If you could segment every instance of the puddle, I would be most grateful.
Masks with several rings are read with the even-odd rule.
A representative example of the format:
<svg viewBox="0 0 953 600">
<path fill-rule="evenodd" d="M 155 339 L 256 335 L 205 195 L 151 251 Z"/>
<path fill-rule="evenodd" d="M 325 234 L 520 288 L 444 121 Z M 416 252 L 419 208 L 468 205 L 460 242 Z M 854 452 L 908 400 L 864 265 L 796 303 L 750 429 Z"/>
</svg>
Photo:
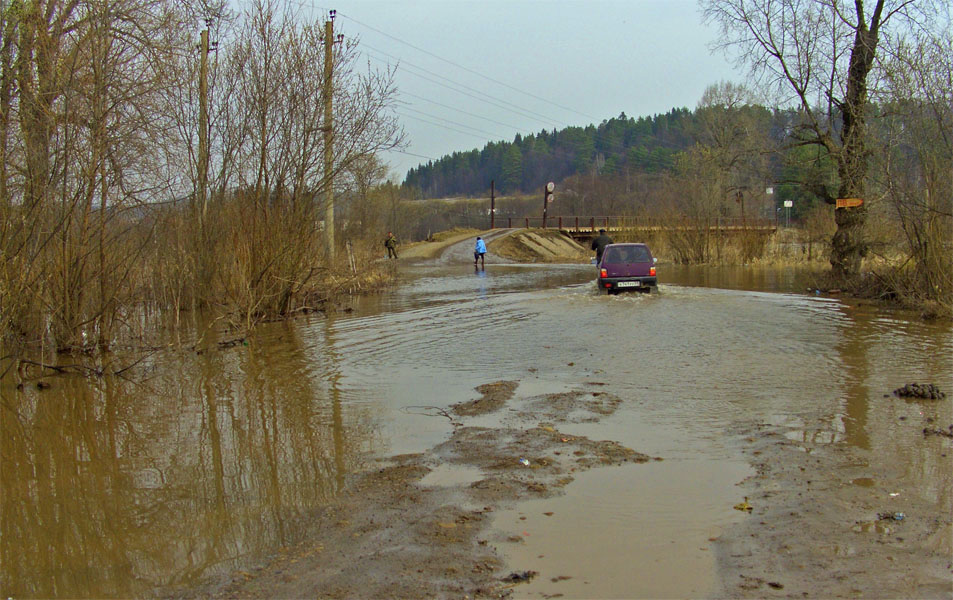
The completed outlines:
<svg viewBox="0 0 953 600">
<path fill-rule="evenodd" d="M 746 517 L 731 508 L 741 498 L 734 484 L 752 473 L 747 465 L 730 461 L 676 460 L 613 468 L 597 469 L 578 474 L 576 480 L 567 487 L 565 496 L 520 503 L 515 509 L 498 511 L 493 522 L 501 541 L 498 547 L 514 571 L 534 570 L 540 574 L 531 581 L 518 587 L 519 598 L 549 598 L 561 593 L 565 598 L 710 597 L 717 589 L 717 567 L 710 539 L 718 537 L 723 529 Z"/>
</svg>

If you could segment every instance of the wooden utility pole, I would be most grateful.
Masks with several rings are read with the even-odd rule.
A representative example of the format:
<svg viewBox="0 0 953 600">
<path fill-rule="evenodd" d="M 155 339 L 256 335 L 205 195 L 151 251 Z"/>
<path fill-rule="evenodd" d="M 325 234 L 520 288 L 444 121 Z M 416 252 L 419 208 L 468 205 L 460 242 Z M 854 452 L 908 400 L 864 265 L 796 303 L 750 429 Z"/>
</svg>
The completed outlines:
<svg viewBox="0 0 953 600">
<path fill-rule="evenodd" d="M 546 228 L 547 212 L 547 192 L 544 186 L 543 200 L 542 221 L 542 228 L 544 229 Z"/>
<path fill-rule="evenodd" d="M 209 157 L 208 126 L 208 87 L 207 83 L 209 42 L 209 31 L 206 29 L 201 32 L 199 98 L 199 132 L 197 172 L 197 185 L 196 196 L 201 211 L 199 221 L 200 231 L 204 231 L 204 227 L 207 213 L 207 176 Z"/>
<path fill-rule="evenodd" d="M 490 229 L 495 229 L 495 180 L 491 180 L 491 197 L 490 220 Z"/>
<path fill-rule="evenodd" d="M 332 86 L 333 78 L 333 47 L 334 43 L 333 30 L 333 21 L 336 15 L 336 10 L 330 10 L 330 17 L 325 24 L 325 31 L 324 84 L 323 88 L 324 96 L 324 180 L 326 198 L 325 217 L 325 225 L 326 247 L 329 260 L 334 258 L 334 210 L 333 187 L 333 134 L 332 106 L 333 90 Z"/>
</svg>

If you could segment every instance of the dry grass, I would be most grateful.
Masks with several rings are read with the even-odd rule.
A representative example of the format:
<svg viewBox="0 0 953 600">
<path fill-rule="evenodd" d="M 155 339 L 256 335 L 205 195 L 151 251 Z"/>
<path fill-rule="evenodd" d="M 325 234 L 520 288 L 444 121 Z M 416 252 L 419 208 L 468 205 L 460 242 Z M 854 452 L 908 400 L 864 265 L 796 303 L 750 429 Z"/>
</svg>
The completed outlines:
<svg viewBox="0 0 953 600">
<path fill-rule="evenodd" d="M 50 351 L 88 352 L 117 345 L 140 344 L 148 335 L 152 314 L 172 315 L 175 328 L 184 312 L 201 311 L 231 330 L 247 331 L 258 322 L 283 318 L 299 312 L 322 309 L 344 295 L 379 289 L 394 278 L 393 266 L 380 259 L 379 240 L 355 239 L 337 251 L 330 261 L 324 245 L 324 236 L 307 211 L 275 206 L 266 211 L 250 198 L 236 197 L 210 204 L 204 229 L 188 205 L 158 206 L 136 220 L 114 218 L 98 229 L 96 220 L 88 220 L 84 231 L 76 218 L 43 244 L 6 229 L 0 264 L 0 354 L 8 367 L 24 356 L 49 358 Z M 34 229 L 56 231 L 55 222 L 36 223 Z"/>
<path fill-rule="evenodd" d="M 495 254 L 511 260 L 522 262 L 582 263 L 589 262 L 590 254 L 588 250 L 566 235 L 556 230 L 530 229 L 532 230 L 520 230 L 502 238 L 491 241 L 488 249 Z"/>
</svg>

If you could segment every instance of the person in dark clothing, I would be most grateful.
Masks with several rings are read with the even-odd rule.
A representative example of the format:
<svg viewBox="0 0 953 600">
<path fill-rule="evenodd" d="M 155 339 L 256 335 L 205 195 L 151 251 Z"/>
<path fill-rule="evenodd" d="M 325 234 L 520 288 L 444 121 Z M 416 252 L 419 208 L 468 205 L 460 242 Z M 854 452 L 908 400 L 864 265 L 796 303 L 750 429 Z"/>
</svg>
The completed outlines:
<svg viewBox="0 0 953 600">
<path fill-rule="evenodd" d="M 606 246 L 613 243 L 613 241 L 606 233 L 606 229 L 600 229 L 599 231 L 600 235 L 593 240 L 591 245 L 591 249 L 596 251 L 596 259 L 597 265 L 601 260 L 602 256 Z"/>
<path fill-rule="evenodd" d="M 384 244 L 387 249 L 388 254 L 388 258 L 398 259 L 396 248 L 397 246 L 397 240 L 393 233 L 389 232 L 384 242 Z"/>
</svg>

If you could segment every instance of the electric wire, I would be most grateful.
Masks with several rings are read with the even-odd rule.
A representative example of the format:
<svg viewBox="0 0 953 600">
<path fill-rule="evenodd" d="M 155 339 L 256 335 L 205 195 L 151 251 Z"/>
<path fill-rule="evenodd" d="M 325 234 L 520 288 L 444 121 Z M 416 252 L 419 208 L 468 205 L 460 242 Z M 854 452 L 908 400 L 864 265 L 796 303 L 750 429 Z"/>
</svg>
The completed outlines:
<svg viewBox="0 0 953 600">
<path fill-rule="evenodd" d="M 515 87 L 449 60 L 436 54 L 426 50 L 364 23 L 338 10 L 337 14 L 357 24 L 387 37 L 446 63 L 452 66 L 483 78 L 489 81 L 548 104 L 586 118 L 588 119 L 597 120 L 597 118 L 554 102 L 548 99 Z"/>
<path fill-rule="evenodd" d="M 398 62 L 393 65 L 407 73 L 463 95 L 550 126 L 559 125 L 565 129 L 573 127 L 564 122 L 521 107 L 511 102 L 488 95 L 483 91 L 458 82 L 371 46 L 362 41 L 358 45 L 359 50 L 369 58 L 390 66 L 392 62 L 366 51 L 370 50 Z M 597 121 L 595 117 L 561 105 L 545 98 L 520 89 L 466 67 L 360 21 L 338 10 L 336 14 L 360 26 L 398 42 L 426 55 L 436 58 L 456 68 L 478 76 L 506 88 L 544 102 L 561 109 Z M 479 138 L 490 144 L 491 139 L 481 137 L 487 135 L 496 138 L 494 134 L 409 107 L 410 103 L 405 103 L 405 109 L 444 123 L 440 123 L 411 115 L 401 114 L 404 118 L 409 118 L 451 131 Z M 410 93 L 399 91 L 401 95 L 411 96 L 469 116 L 515 129 L 519 133 L 525 134 L 530 131 L 484 117 Z M 602 144 L 606 151 L 622 154 L 634 146 L 626 146 L 624 142 L 615 142 L 607 146 Z M 433 162 L 439 162 L 450 159 L 450 154 L 438 159 L 401 150 L 391 150 L 398 153 L 427 159 Z M 297 0 L 287 1 L 302 8 L 329 10 L 314 3 Z M 552 148 L 551 153 L 562 158 L 572 158 L 565 148 Z M 479 132 L 481 135 L 458 129 L 445 123 Z M 608 166 L 610 171 L 618 171 L 618 167 Z"/>
<path fill-rule="evenodd" d="M 401 92 L 401 95 L 412 97 L 426 102 L 465 114 L 469 116 L 514 129 L 522 133 L 531 133 L 531 131 L 516 126 L 491 119 L 491 118 L 479 115 L 445 104 L 408 92 Z"/>
<path fill-rule="evenodd" d="M 478 134 L 471 133 L 457 129 L 455 131 L 471 135 L 475 135 L 477 137 L 490 136 L 487 141 L 494 137 L 499 137 L 495 134 L 488 132 L 460 123 L 439 117 L 405 106 L 402 110 L 406 110 L 418 113 L 424 116 L 422 117 L 416 117 L 412 115 L 401 114 L 399 110 L 398 113 L 405 117 L 413 118 L 436 125 L 440 125 L 440 124 L 425 120 L 423 117 L 440 120 L 455 126 L 470 129 Z M 449 128 L 449 126 L 443 126 Z"/>
<path fill-rule="evenodd" d="M 361 44 L 366 48 L 398 61 L 397 68 L 405 72 L 450 90 L 522 116 L 549 125 L 569 126 L 564 122 L 533 111 L 499 98 L 490 95 L 481 90 L 457 82 L 438 74 L 383 52 L 366 44 Z M 389 65 L 388 61 L 362 50 L 369 57 Z M 417 70 L 449 83 L 445 83 L 414 71 Z"/>
<path fill-rule="evenodd" d="M 471 73 L 496 84 L 591 120 L 597 120 L 596 118 L 559 104 L 545 98 L 518 88 L 456 63 L 427 50 L 360 21 L 337 9 L 336 15 L 347 19 L 353 23 L 405 45 L 424 54 L 438 59 L 458 69 Z M 505 110 L 515 111 L 522 116 L 532 115 L 537 121 L 563 127 L 570 126 L 565 121 L 535 112 L 508 101 L 487 96 L 485 92 L 458 82 L 411 63 L 405 60 L 373 47 L 361 41 L 358 46 L 375 51 L 394 60 L 398 61 L 398 69 L 402 65 L 409 65 L 418 70 L 478 94 L 492 98 L 497 102 L 513 107 L 508 109 L 504 106 L 487 102 Z M 324 11 L 330 11 L 327 7 L 322 7 L 312 2 L 307 3 L 301 0 L 286 0 L 302 8 L 320 9 Z M 446 87 L 458 93 L 464 93 L 459 90 L 442 83 L 427 79 L 433 83 Z M 487 101 L 484 97 L 465 94 L 478 100 Z M 384 63 L 389 64 L 384 60 L 377 57 L 371 57 Z M 419 77 L 427 78 L 419 74 L 406 71 Z"/>
</svg>

